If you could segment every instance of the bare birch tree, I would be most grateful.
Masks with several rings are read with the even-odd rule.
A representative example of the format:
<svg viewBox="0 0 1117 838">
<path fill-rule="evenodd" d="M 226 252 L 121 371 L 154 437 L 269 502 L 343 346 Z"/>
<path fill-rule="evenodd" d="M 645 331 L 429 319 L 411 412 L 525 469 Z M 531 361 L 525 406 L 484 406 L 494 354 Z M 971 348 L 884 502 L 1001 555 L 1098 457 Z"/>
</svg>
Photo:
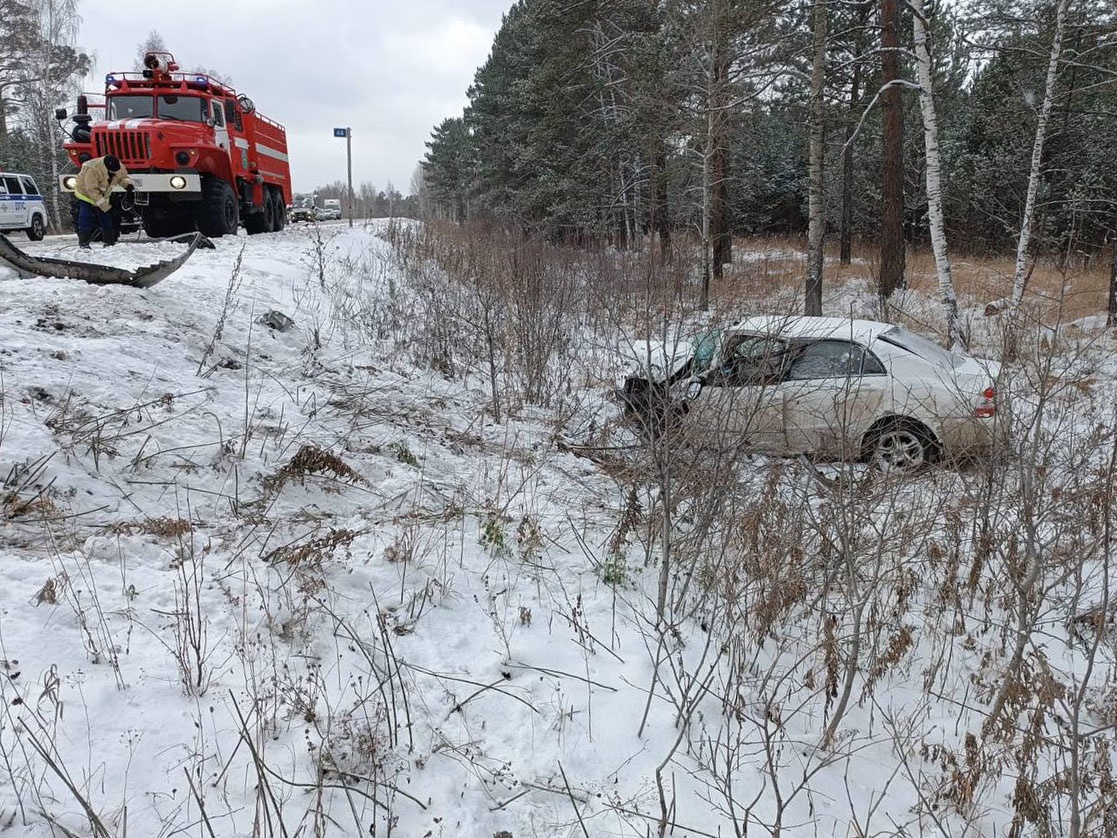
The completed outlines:
<svg viewBox="0 0 1117 838">
<path fill-rule="evenodd" d="M 78 13 L 78 0 L 35 0 L 33 8 L 39 19 L 40 35 L 37 54 L 32 57 L 34 77 L 22 88 L 21 95 L 26 112 L 24 121 L 39 150 L 39 174 L 49 176 L 49 183 L 58 183 L 61 141 L 53 112 L 72 91 L 73 83 L 89 69 L 89 57 L 72 47 L 81 19 Z M 53 224 L 57 230 L 63 225 L 57 189 L 46 189 L 45 194 Z"/>
<path fill-rule="evenodd" d="M 1013 320 L 1024 294 L 1027 276 L 1026 269 L 1027 256 L 1032 235 L 1037 195 L 1042 173 L 1042 159 L 1048 124 L 1054 100 L 1069 0 L 1056 0 L 1054 29 L 1046 74 L 1044 96 L 1038 114 L 1023 214 L 1017 245 L 1011 304 Z"/>
<path fill-rule="evenodd" d="M 949 341 L 954 346 L 965 347 L 965 336 L 960 324 L 957 297 L 953 283 L 944 223 L 940 152 L 937 120 L 933 94 L 931 30 L 930 22 L 924 11 L 923 0 L 908 0 L 913 13 L 913 29 L 920 108 L 923 124 L 926 161 L 926 184 L 930 235 L 935 262 L 938 288 L 947 323 Z"/>
</svg>

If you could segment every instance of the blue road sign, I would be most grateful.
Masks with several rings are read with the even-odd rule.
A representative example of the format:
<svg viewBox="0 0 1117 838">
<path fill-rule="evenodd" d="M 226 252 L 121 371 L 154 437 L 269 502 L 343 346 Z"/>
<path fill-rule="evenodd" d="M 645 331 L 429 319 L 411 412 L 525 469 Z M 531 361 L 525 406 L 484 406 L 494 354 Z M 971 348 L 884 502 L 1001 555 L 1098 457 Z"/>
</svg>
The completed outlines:
<svg viewBox="0 0 1117 838">
<path fill-rule="evenodd" d="M 333 136 L 336 138 L 346 138 L 348 135 L 348 128 L 333 128 Z"/>
</svg>

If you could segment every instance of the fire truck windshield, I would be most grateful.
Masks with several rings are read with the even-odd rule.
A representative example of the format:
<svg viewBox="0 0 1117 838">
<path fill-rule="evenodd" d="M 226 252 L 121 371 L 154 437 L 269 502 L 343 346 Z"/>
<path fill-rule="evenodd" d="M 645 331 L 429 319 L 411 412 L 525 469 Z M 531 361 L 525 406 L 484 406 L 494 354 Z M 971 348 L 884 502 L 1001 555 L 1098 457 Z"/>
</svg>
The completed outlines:
<svg viewBox="0 0 1117 838">
<path fill-rule="evenodd" d="M 149 118 L 153 116 L 154 104 L 153 96 L 148 95 L 118 95 L 110 98 L 108 102 L 108 110 L 107 119 L 112 120 L 123 120 L 141 118 Z"/>
<path fill-rule="evenodd" d="M 208 113 L 207 100 L 201 97 L 168 94 L 155 97 L 148 95 L 117 95 L 109 98 L 107 119 L 112 120 L 124 120 L 154 117 L 167 120 L 195 122 L 204 122 Z"/>
<path fill-rule="evenodd" d="M 207 99 L 191 96 L 163 95 L 158 97 L 158 118 L 194 122 L 204 122 L 207 114 Z"/>
</svg>

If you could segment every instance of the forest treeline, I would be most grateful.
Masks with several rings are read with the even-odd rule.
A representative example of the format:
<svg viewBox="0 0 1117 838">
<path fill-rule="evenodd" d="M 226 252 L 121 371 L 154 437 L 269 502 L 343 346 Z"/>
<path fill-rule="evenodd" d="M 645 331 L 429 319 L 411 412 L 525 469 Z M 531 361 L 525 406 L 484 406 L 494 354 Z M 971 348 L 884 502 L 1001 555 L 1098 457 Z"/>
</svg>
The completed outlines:
<svg viewBox="0 0 1117 838">
<path fill-rule="evenodd" d="M 812 173 L 816 181 L 816 234 L 841 243 L 844 260 L 856 238 L 882 239 L 882 219 L 890 213 L 904 242 L 929 241 L 927 150 L 919 68 L 919 22 L 925 31 L 937 135 L 943 230 L 953 249 L 981 253 L 1013 253 L 1026 225 L 1028 253 L 1098 252 L 1112 242 L 1117 224 L 1117 8 L 1108 0 L 973 0 L 963 3 L 909 3 L 892 0 L 703 0 L 519 0 L 505 16 L 487 61 L 477 70 L 463 114 L 445 120 L 433 130 L 423 168 L 425 200 L 432 214 L 455 220 L 487 220 L 544 233 L 561 241 L 605 241 L 624 246 L 656 233 L 665 245 L 673 234 L 701 235 L 709 244 L 715 268 L 728 260 L 731 235 L 805 234 L 810 226 Z M 1045 126 L 1035 167 L 1037 127 L 1046 110 Z"/>
<path fill-rule="evenodd" d="M 65 104 L 91 66 L 92 58 L 74 46 L 80 21 L 78 10 L 80 0 L 0 0 L 0 170 L 33 174 L 43 192 L 55 229 L 61 227 L 63 213 L 55 184 L 64 161 L 55 108 Z"/>
</svg>

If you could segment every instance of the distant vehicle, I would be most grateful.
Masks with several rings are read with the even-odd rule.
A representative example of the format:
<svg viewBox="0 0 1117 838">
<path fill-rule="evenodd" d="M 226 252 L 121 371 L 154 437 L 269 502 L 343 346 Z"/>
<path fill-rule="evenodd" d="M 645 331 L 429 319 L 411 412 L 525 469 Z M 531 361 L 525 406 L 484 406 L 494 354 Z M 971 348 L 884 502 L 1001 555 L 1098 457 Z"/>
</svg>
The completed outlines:
<svg viewBox="0 0 1117 838">
<path fill-rule="evenodd" d="M 753 450 L 777 455 L 812 454 L 830 458 L 868 460 L 886 468 L 912 469 L 941 459 L 990 453 L 995 447 L 995 378 L 1000 365 L 949 351 L 901 327 L 881 322 L 821 317 L 751 317 L 681 353 L 652 346 L 636 372 L 628 377 L 619 395 L 627 412 L 660 429 L 667 422 L 682 429 L 688 438 L 720 445 L 743 444 Z"/>
<path fill-rule="evenodd" d="M 173 236 L 198 229 L 209 237 L 235 233 L 241 223 L 250 234 L 277 231 L 286 224 L 285 208 L 292 195 L 285 128 L 257 112 L 252 101 L 221 81 L 202 73 L 182 73 L 171 53 L 151 51 L 143 57 L 143 72 L 112 72 L 105 77 L 104 105 L 96 106 L 80 95 L 69 141 L 63 147 L 77 168 L 92 158 L 112 153 L 125 165 L 135 186 L 135 205 L 127 214 L 138 215 L 146 232 L 153 237 Z M 60 189 L 72 193 L 76 175 L 60 176 Z M 89 109 L 104 107 L 104 118 L 95 121 Z M 113 197 L 114 215 L 121 216 L 121 198 Z M 64 108 L 55 113 L 61 121 L 68 116 Z"/>
<path fill-rule="evenodd" d="M 303 203 L 297 203 L 288 208 L 288 218 L 291 223 L 316 221 L 316 210 L 312 203 L 305 202 Z"/>
<path fill-rule="evenodd" d="M 32 242 L 42 240 L 48 225 L 48 217 L 43 198 L 35 182 L 29 175 L 13 173 L 0 172 L 0 231 L 24 231 Z"/>
<path fill-rule="evenodd" d="M 315 209 L 316 220 L 338 220 L 342 217 L 340 208 L 335 206 L 325 206 L 316 210 Z"/>
</svg>

